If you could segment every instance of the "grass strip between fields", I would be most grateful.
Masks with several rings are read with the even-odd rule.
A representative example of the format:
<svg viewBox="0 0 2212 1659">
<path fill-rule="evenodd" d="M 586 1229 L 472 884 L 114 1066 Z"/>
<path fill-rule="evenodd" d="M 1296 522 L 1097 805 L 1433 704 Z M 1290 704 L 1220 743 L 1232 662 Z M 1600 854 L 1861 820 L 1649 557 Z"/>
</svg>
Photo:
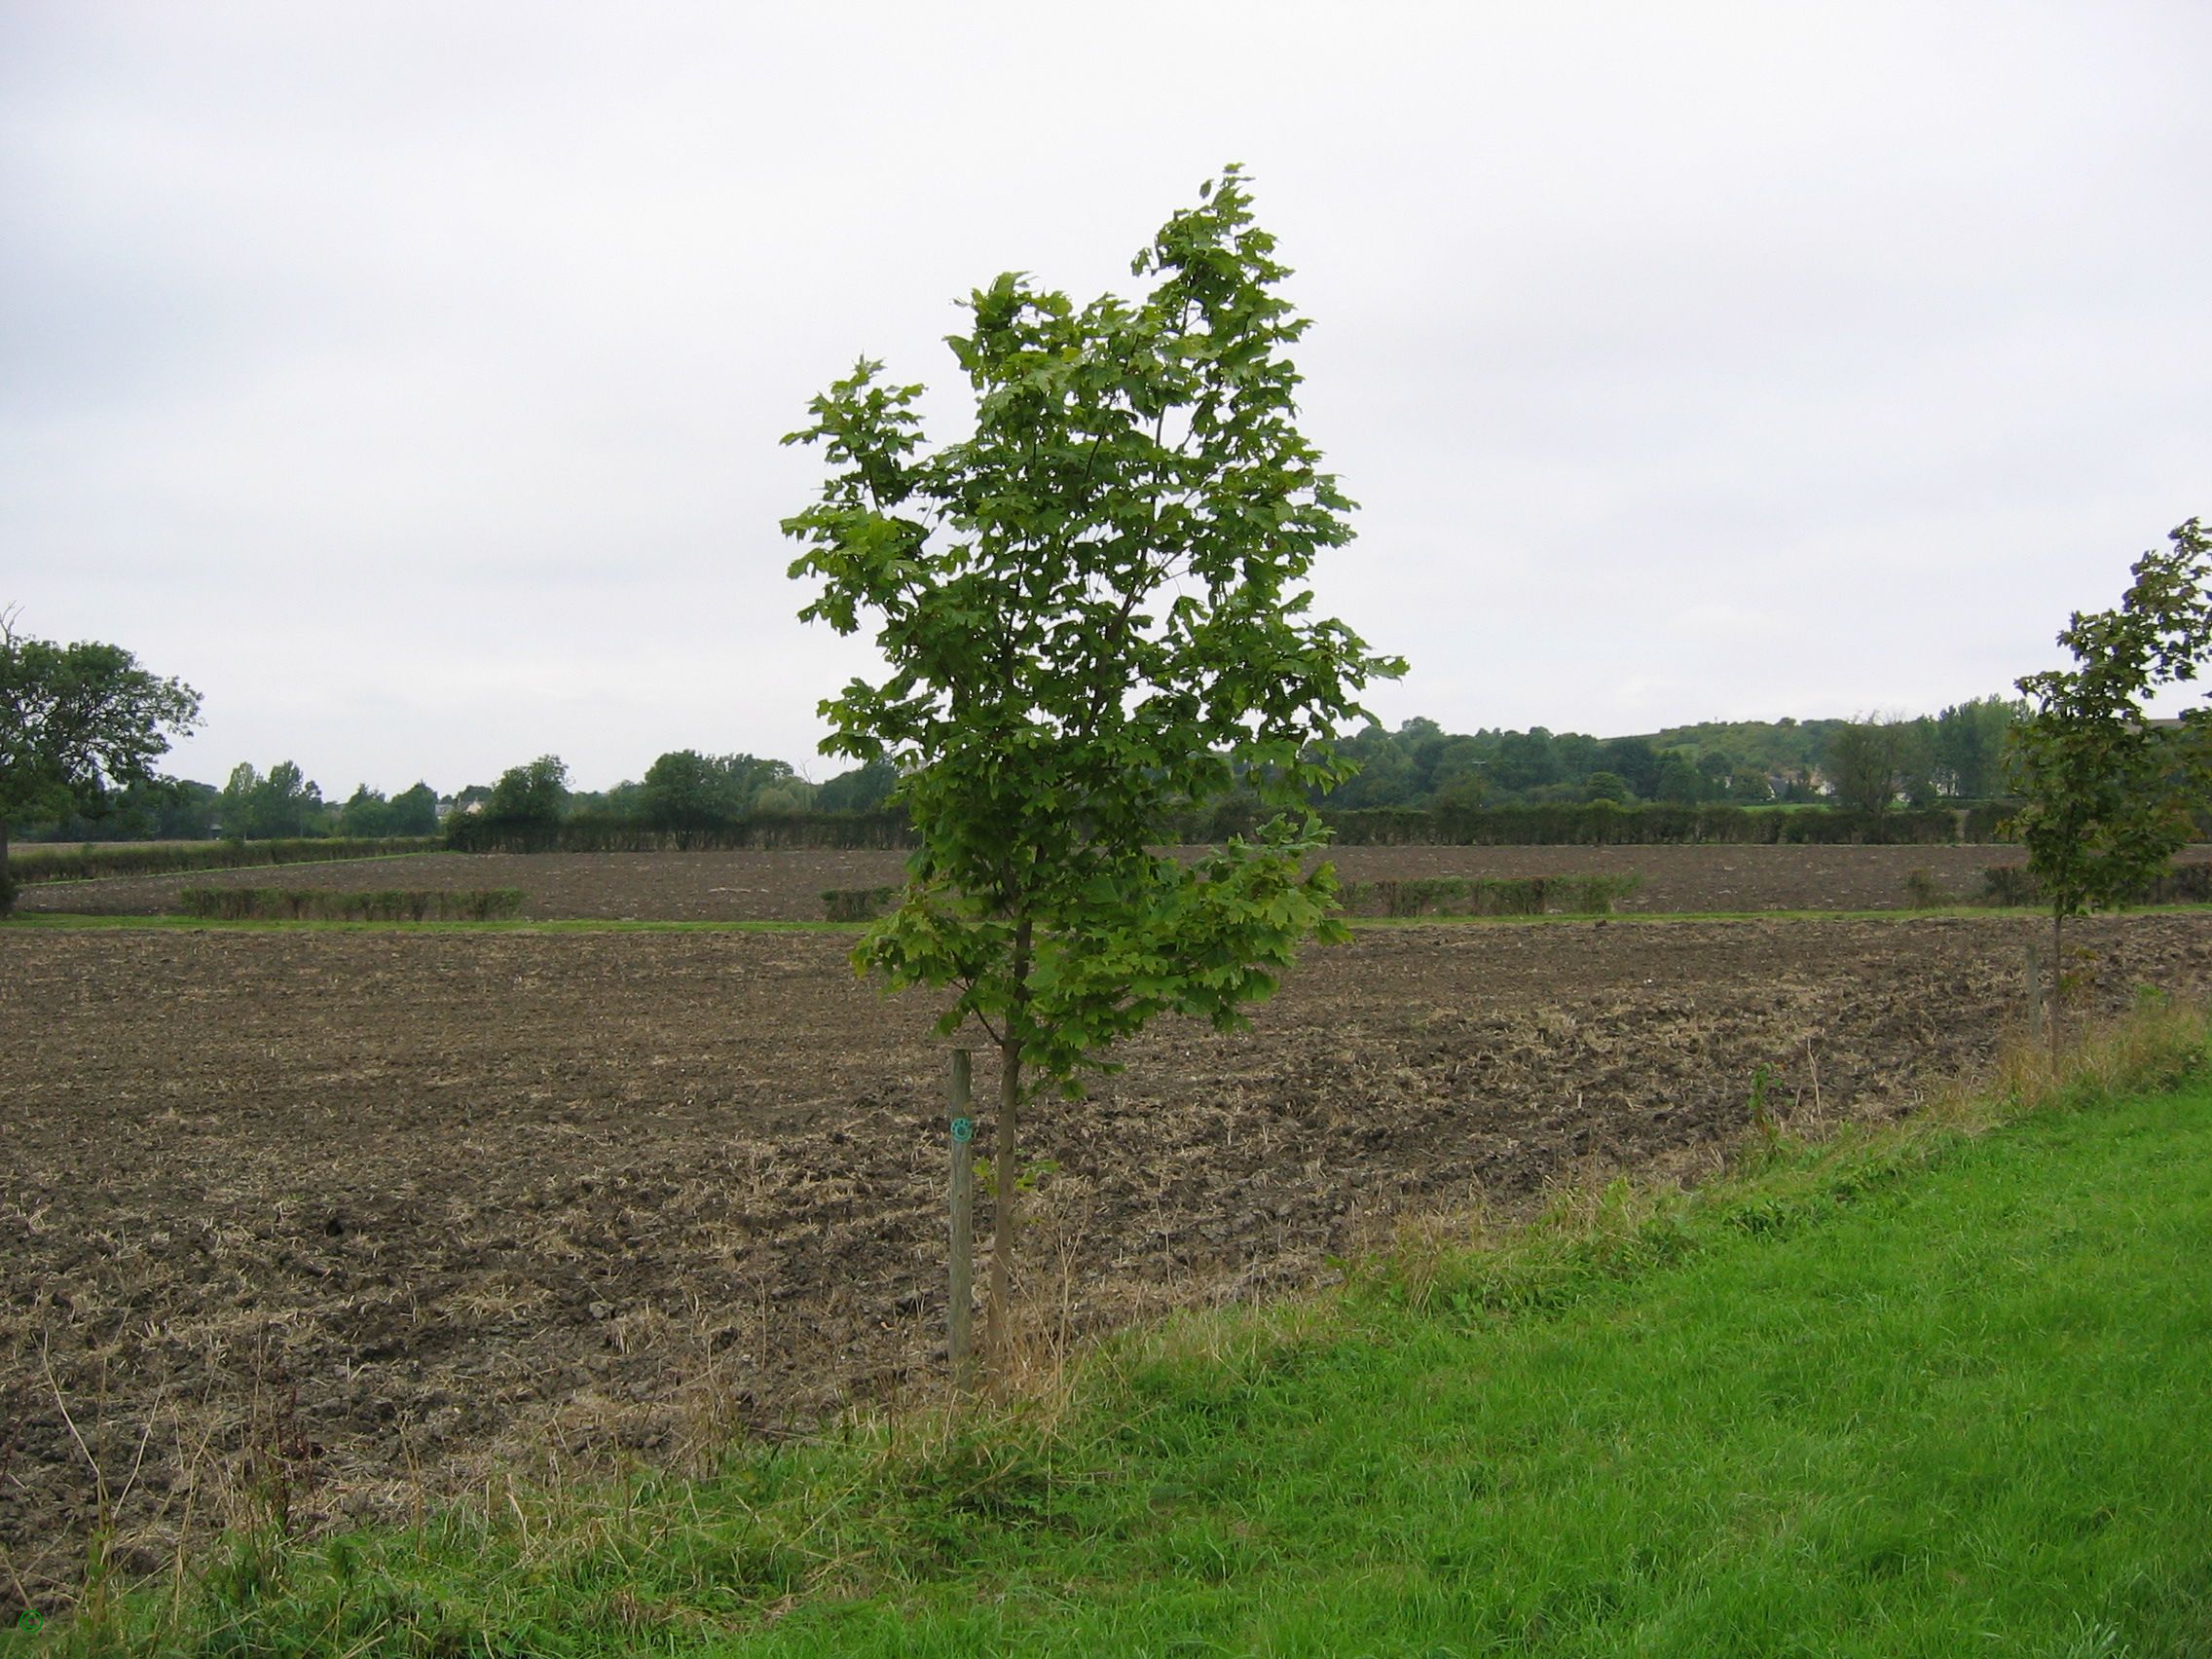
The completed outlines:
<svg viewBox="0 0 2212 1659">
<path fill-rule="evenodd" d="M 2136 1655 L 2212 1652 L 2212 1099 L 2202 1016 L 2156 1005 L 2089 1045 L 2060 1077 L 2016 1053 L 1990 1092 L 1817 1147 L 1758 1146 L 1729 1177 L 1689 1194 L 1613 1187 L 1563 1196 L 1539 1223 L 1486 1236 L 1478 1224 L 1423 1229 L 1335 1291 L 1293 1303 L 1188 1316 L 1097 1346 L 1064 1375 L 1010 1402 L 853 1423 L 812 1445 L 735 1451 L 695 1478 L 645 1472 L 612 1486 L 501 1490 L 410 1529 L 287 1541 L 271 1530 L 236 1538 L 177 1596 L 99 1585 L 44 1638 L 57 1651 L 386 1654 L 710 1652 L 748 1655 L 1718 1653 Z"/>
</svg>

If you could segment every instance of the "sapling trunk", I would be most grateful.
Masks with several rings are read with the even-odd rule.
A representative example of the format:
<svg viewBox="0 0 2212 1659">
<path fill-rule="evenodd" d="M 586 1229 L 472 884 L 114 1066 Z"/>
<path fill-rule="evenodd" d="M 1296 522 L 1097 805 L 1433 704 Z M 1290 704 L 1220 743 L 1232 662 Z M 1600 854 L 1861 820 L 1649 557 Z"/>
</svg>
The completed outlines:
<svg viewBox="0 0 2212 1659">
<path fill-rule="evenodd" d="M 0 917 L 9 914 L 13 909 L 14 890 L 10 877 L 10 842 L 7 824 L 4 819 L 0 819 Z"/>
<path fill-rule="evenodd" d="M 1025 916 L 1016 925 L 1012 965 L 1014 1008 L 1009 1012 L 1001 1045 L 1000 1091 L 994 1141 L 994 1224 L 987 1337 L 993 1353 L 1004 1359 L 1012 1335 L 1011 1268 L 1016 1229 L 1018 1111 L 1021 1096 L 1022 1026 L 1025 1021 L 1033 933 L 1031 920 Z"/>
<path fill-rule="evenodd" d="M 2051 1055 L 2055 1063 L 2062 1051 L 2061 1032 L 2064 971 L 2063 935 L 2064 910 L 2053 908 L 2053 940 L 2048 1008 Z"/>
<path fill-rule="evenodd" d="M 993 1156 L 994 1191 L 993 1242 L 989 1286 L 988 1342 L 993 1354 L 1004 1357 L 1011 1335 L 1011 1260 L 1014 1243 L 1017 1163 L 1017 1122 L 1021 1065 L 1018 1039 L 1010 1034 L 1001 1045 L 1001 1073 Z"/>
</svg>

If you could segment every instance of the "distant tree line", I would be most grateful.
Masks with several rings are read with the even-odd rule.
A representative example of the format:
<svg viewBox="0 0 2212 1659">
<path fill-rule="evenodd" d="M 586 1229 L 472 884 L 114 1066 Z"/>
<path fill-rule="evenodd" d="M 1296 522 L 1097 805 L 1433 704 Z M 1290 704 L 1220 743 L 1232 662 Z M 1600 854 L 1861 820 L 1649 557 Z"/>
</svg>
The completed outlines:
<svg viewBox="0 0 2212 1659">
<path fill-rule="evenodd" d="M 1822 803 L 1863 813 L 1982 802 L 2002 795 L 2004 742 L 2022 705 L 1987 696 L 1918 718 L 1714 722 L 1610 739 L 1539 728 L 1451 733 L 1431 719 L 1409 719 L 1395 732 L 1374 723 L 1343 745 L 1362 770 L 1321 801 L 1332 817 L 1382 811 L 1432 811 L 1464 836 L 1476 812 L 1602 804 L 1693 808 Z M 859 845 L 881 844 L 885 831 L 866 824 L 833 832 L 817 822 L 879 815 L 899 774 L 881 760 L 813 784 L 783 759 L 685 749 L 660 755 L 639 779 L 595 792 L 572 790 L 566 763 L 549 754 L 443 797 L 424 781 L 389 796 L 363 784 L 342 801 L 329 800 L 294 761 L 236 766 L 222 788 L 186 780 L 147 779 L 111 792 L 100 809 L 15 827 L 22 840 L 74 842 L 448 835 L 458 845 L 596 849 L 770 845 L 799 837 Z M 1527 816 L 1504 811 L 1489 835 Z M 1202 839 L 1212 821 L 1190 827 Z M 1237 821 L 1234 798 L 1223 825 Z"/>
<path fill-rule="evenodd" d="M 1688 806 L 1823 802 L 1866 811 L 1985 801 L 2002 794 L 2005 735 L 2021 712 L 2019 703 L 1987 696 L 1914 719 L 1709 723 L 1611 739 L 1536 728 L 1453 734 L 1427 719 L 1409 719 L 1395 733 L 1372 724 L 1346 745 L 1362 771 L 1327 798 L 1333 811 L 1419 807 L 1443 809 L 1612 803 Z"/>
</svg>

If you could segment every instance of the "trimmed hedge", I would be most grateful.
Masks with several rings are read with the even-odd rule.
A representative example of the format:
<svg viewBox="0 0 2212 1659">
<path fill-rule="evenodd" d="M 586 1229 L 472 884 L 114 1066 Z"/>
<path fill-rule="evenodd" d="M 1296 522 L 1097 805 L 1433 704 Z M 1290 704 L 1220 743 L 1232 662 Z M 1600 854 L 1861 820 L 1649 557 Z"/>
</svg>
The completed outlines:
<svg viewBox="0 0 2212 1659">
<path fill-rule="evenodd" d="M 2130 895 L 2125 903 L 2138 904 L 2212 903 L 2212 862 L 2198 862 L 2177 864 L 2144 889 Z M 2045 902 L 2040 888 L 2026 865 L 1993 866 L 1984 870 L 1983 903 L 2010 906 L 2039 906 Z"/>
<path fill-rule="evenodd" d="M 1415 844 L 1490 845 L 1824 844 L 1899 845 L 1954 843 L 1961 838 L 1963 813 L 1949 809 L 1906 810 L 1873 813 L 1834 808 L 1777 809 L 1731 806 L 1621 805 L 1596 802 L 1478 808 L 1380 808 L 1322 813 L 1340 846 Z"/>
<path fill-rule="evenodd" d="M 358 891 L 243 887 L 185 888 L 179 895 L 179 913 L 190 917 L 220 920 L 478 921 L 520 916 L 527 897 L 522 890 L 513 888 L 462 890 L 439 889 Z"/>
<path fill-rule="evenodd" d="M 240 841 L 83 843 L 75 847 L 47 844 L 17 844 L 11 851 L 10 867 L 18 880 L 28 883 L 167 874 L 208 870 L 400 856 L 440 850 L 445 843 L 437 836 L 397 837 L 310 837 Z"/>
<path fill-rule="evenodd" d="M 1642 876 L 1632 872 L 1614 875 L 1543 876 L 1525 878 L 1480 878 L 1441 877 L 1390 879 L 1346 884 L 1340 897 L 1346 911 L 1404 918 L 1421 915 L 1532 915 L 1560 913 L 1600 915 L 1611 913 L 1615 900 L 1626 897 L 1641 888 Z"/>
<path fill-rule="evenodd" d="M 1321 809 L 1339 846 L 1406 845 L 1810 844 L 1928 845 L 1998 839 L 1997 828 L 2009 809 L 2001 805 L 1871 813 L 1821 807 L 1787 809 L 1724 806 L 1622 805 L 1598 803 L 1485 807 Z M 552 826 L 504 826 L 471 813 L 448 819 L 446 845 L 462 852 L 652 852 L 678 850 L 908 849 L 918 840 L 902 809 L 767 815 L 681 830 L 653 829 L 643 821 L 604 814 L 585 814 Z M 1264 815 L 1247 797 L 1232 796 L 1206 810 L 1179 815 L 1167 827 L 1169 838 L 1188 844 L 1212 844 L 1256 830 Z"/>
<path fill-rule="evenodd" d="M 456 814 L 448 819 L 445 844 L 452 850 L 470 853 L 609 852 L 659 852 L 684 850 L 906 849 L 918 843 L 903 811 L 880 810 L 871 812 L 773 814 L 681 830 L 655 829 L 641 820 L 607 814 L 580 814 L 553 826 L 503 825 L 477 814 Z"/>
</svg>

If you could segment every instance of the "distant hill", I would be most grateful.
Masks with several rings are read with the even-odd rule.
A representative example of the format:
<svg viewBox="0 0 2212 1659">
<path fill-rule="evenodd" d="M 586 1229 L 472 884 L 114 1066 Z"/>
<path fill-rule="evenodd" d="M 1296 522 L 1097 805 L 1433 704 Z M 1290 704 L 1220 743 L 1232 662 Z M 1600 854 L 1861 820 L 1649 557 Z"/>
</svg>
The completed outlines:
<svg viewBox="0 0 2212 1659">
<path fill-rule="evenodd" d="M 1798 719 L 1787 717 L 1773 721 L 1709 721 L 1665 728 L 1655 733 L 1636 734 L 1658 750 L 1688 749 L 1699 756 L 1714 751 L 1722 752 L 1739 763 L 1773 772 L 1804 772 L 1818 765 L 1833 732 L 1851 722 L 1844 719 Z"/>
</svg>

